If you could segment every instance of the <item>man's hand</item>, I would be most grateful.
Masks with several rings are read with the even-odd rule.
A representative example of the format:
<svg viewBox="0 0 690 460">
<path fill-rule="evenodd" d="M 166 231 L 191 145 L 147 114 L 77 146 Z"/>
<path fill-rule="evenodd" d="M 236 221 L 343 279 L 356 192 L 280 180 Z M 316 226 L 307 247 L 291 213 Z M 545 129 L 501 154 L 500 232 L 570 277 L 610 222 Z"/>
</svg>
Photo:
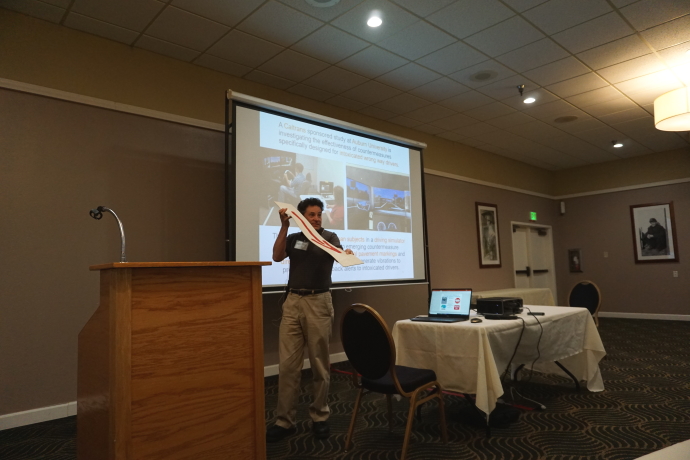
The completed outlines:
<svg viewBox="0 0 690 460">
<path fill-rule="evenodd" d="M 350 255 L 354 255 L 354 252 L 350 249 L 345 249 L 345 253 Z"/>
<path fill-rule="evenodd" d="M 287 227 L 290 225 L 289 222 L 290 216 L 286 214 L 287 208 L 283 208 L 279 210 L 279 215 L 281 222 L 282 226 Z"/>
</svg>

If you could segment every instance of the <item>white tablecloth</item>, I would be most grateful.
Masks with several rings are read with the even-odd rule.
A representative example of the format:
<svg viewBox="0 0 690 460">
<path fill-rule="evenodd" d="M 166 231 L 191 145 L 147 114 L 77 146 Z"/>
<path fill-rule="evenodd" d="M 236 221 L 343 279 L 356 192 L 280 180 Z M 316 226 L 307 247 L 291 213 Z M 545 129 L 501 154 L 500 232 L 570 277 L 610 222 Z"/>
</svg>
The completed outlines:
<svg viewBox="0 0 690 460">
<path fill-rule="evenodd" d="M 518 297 L 523 299 L 523 304 L 528 305 L 537 305 L 554 306 L 555 302 L 551 290 L 548 288 L 511 288 L 509 289 L 505 289 L 473 292 L 472 299 L 472 303 L 476 303 L 477 298 L 498 297 Z"/>
<path fill-rule="evenodd" d="M 407 366 L 434 370 L 440 383 L 448 390 L 476 395 L 476 406 L 489 415 L 494 408 L 497 400 L 503 393 L 500 376 L 505 370 L 518 342 L 523 322 L 519 320 L 485 320 L 481 323 L 433 323 L 404 320 L 396 323 L 392 332 L 397 352 L 397 364 Z M 541 371 L 563 373 L 552 361 L 559 361 L 579 380 L 586 380 L 589 391 L 603 391 L 604 386 L 598 364 L 606 353 L 591 315 L 585 308 L 567 307 L 527 306 L 534 311 L 543 311 L 545 315 L 538 318 L 544 330 L 539 346 L 540 356 L 535 369 Z M 522 314 L 526 327 L 512 365 L 525 364 L 528 369 L 536 357 L 540 329 L 536 318 Z"/>
</svg>

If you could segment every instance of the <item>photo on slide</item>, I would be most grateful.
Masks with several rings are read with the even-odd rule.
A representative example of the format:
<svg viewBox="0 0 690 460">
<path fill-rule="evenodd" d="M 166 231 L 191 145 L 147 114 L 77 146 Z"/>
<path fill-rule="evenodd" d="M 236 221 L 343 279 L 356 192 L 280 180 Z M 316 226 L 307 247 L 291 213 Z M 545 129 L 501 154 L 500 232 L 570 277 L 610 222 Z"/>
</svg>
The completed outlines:
<svg viewBox="0 0 690 460">
<path fill-rule="evenodd" d="M 260 225 L 280 226 L 280 219 L 275 201 L 289 203 L 297 206 L 299 202 L 306 198 L 312 197 L 320 199 L 324 205 L 324 211 L 322 217 L 322 226 L 327 229 L 345 229 L 344 170 L 343 162 L 306 155 L 280 152 L 280 155 L 273 156 L 268 154 L 261 159 L 263 163 L 263 172 L 262 176 L 267 196 L 265 207 L 260 214 Z"/>
<path fill-rule="evenodd" d="M 351 166 L 347 166 L 347 186 L 346 190 L 347 208 L 347 228 L 351 230 L 368 230 L 411 233 L 411 206 L 409 176 L 385 173 L 380 171 Z"/>
</svg>

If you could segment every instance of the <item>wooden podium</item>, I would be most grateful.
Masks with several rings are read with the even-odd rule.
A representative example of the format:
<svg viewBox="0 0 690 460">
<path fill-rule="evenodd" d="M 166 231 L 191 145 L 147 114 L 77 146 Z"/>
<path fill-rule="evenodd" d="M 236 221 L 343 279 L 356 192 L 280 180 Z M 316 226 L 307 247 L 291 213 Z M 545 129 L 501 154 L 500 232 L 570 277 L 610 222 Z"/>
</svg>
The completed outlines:
<svg viewBox="0 0 690 460">
<path fill-rule="evenodd" d="M 265 459 L 265 446 L 262 299 L 261 266 L 271 262 L 197 262 L 193 263 L 115 263 L 89 267 L 100 272 L 100 305 L 79 334 L 78 351 L 78 383 L 77 454 L 79 460 L 206 459 Z"/>
</svg>

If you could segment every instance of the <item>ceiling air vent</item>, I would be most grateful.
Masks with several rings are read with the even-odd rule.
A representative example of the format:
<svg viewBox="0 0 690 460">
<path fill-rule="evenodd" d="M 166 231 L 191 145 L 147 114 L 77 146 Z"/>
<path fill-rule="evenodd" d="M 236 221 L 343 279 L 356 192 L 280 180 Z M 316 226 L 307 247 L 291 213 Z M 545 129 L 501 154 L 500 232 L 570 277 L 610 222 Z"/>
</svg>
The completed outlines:
<svg viewBox="0 0 690 460">
<path fill-rule="evenodd" d="M 340 0 L 305 0 L 309 5 L 317 7 L 324 8 L 333 6 L 338 3 L 339 3 Z"/>
<path fill-rule="evenodd" d="M 476 82 L 484 82 L 492 79 L 496 77 L 497 76 L 497 72 L 490 70 L 482 70 L 470 76 L 469 79 Z"/>
</svg>

